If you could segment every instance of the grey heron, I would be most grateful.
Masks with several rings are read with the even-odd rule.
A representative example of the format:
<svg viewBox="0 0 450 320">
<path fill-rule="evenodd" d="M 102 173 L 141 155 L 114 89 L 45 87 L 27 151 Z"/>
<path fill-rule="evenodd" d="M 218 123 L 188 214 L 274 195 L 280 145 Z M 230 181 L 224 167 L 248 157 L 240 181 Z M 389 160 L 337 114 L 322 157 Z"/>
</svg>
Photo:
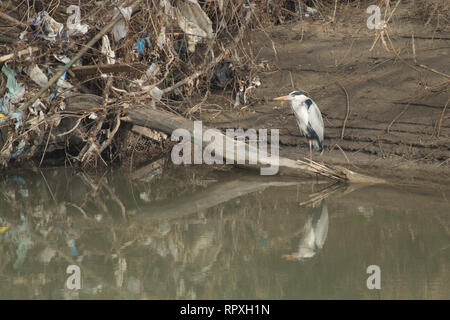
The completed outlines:
<svg viewBox="0 0 450 320">
<path fill-rule="evenodd" d="M 312 146 L 317 152 L 322 152 L 323 148 L 324 125 L 321 113 L 318 107 L 314 101 L 303 93 L 299 91 L 292 91 L 289 95 L 275 98 L 274 100 L 286 100 L 290 102 L 290 105 L 296 119 L 299 128 L 302 134 L 308 139 L 310 152 L 310 159 L 312 159 Z"/>
</svg>

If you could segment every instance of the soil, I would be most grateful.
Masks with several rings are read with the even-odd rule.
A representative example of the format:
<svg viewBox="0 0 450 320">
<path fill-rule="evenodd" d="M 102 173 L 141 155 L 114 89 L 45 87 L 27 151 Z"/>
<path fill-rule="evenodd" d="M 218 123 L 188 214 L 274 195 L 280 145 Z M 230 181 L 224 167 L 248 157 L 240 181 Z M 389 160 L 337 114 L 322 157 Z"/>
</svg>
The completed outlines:
<svg viewBox="0 0 450 320">
<path fill-rule="evenodd" d="M 449 99 L 448 88 L 450 69 L 449 59 L 450 29 L 437 26 L 414 17 L 406 5 L 400 5 L 389 24 L 388 33 L 394 47 L 403 61 L 391 51 L 384 48 L 380 39 L 370 51 L 377 31 L 367 29 L 366 22 L 368 15 L 363 9 L 350 9 L 338 15 L 339 19 L 334 23 L 325 24 L 319 21 L 307 20 L 253 32 L 245 39 L 246 45 L 254 55 L 253 62 L 266 67 L 259 75 L 262 85 L 250 93 L 252 103 L 248 106 L 234 108 L 230 106 L 218 111 L 216 105 L 224 105 L 224 99 L 214 94 L 203 107 L 200 118 L 212 128 L 255 128 L 280 129 L 280 155 L 294 159 L 309 156 L 307 141 L 301 135 L 287 102 L 281 103 L 272 99 L 295 90 L 306 92 L 318 105 L 323 115 L 325 127 L 325 149 L 322 155 L 315 153 L 313 157 L 315 161 L 344 165 L 353 170 L 401 183 L 417 183 L 422 182 L 448 185 L 450 174 L 450 117 L 447 108 Z M 417 64 L 414 60 L 411 37 L 413 33 Z M 444 74 L 439 74 L 416 65 L 421 64 Z M 347 102 L 349 109 L 343 136 L 343 125 L 347 112 Z M 384 35 L 386 45 L 390 48 L 389 38 Z M 230 93 L 219 93 L 229 99 Z"/>
</svg>

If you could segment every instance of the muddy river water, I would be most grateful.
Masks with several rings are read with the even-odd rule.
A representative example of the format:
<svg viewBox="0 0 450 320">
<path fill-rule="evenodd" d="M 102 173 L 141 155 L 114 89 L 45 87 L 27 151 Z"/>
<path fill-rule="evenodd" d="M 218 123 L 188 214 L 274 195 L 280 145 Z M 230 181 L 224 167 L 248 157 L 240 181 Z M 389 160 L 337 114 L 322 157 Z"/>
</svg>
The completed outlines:
<svg viewBox="0 0 450 320">
<path fill-rule="evenodd" d="M 450 210 L 448 189 L 398 186 L 343 186 L 315 180 L 309 181 L 277 177 L 264 178 L 238 170 L 221 172 L 190 168 L 153 168 L 149 171 L 131 175 L 120 171 L 96 174 L 57 169 L 14 173 L 2 178 L 0 188 L 0 299 L 413 299 L 450 299 Z"/>
</svg>

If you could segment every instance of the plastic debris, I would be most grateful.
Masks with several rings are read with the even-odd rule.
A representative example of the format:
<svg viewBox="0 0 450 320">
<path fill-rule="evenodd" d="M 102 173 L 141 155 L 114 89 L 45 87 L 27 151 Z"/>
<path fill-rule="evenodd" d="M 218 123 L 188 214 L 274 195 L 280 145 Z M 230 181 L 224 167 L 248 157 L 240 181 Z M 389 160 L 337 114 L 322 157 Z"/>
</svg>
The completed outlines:
<svg viewBox="0 0 450 320">
<path fill-rule="evenodd" d="M 156 76 L 156 74 L 158 74 L 160 70 L 159 66 L 157 64 L 153 63 L 152 63 L 148 69 L 146 71 L 146 75 L 149 80 Z"/>
<path fill-rule="evenodd" d="M 162 27 L 160 32 L 157 38 L 157 46 L 161 49 L 163 49 L 165 46 L 167 41 L 165 31 L 165 27 Z"/>
<path fill-rule="evenodd" d="M 150 92 L 149 92 L 152 97 L 159 101 L 161 98 L 163 94 L 163 91 L 157 87 L 155 87 L 151 89 Z"/>
<path fill-rule="evenodd" d="M 85 24 L 81 25 L 80 22 L 80 7 L 76 5 L 70 5 L 66 10 L 67 14 L 72 14 L 67 20 L 68 35 L 70 36 L 79 35 L 83 35 L 88 32 L 89 26 Z"/>
<path fill-rule="evenodd" d="M 179 6 L 176 11 L 178 22 L 179 27 L 186 33 L 189 45 L 188 48 L 191 53 L 195 51 L 196 44 L 204 39 L 212 39 L 214 35 L 212 27 L 212 23 L 210 19 L 198 3 L 197 0 L 188 0 L 188 1 L 179 3 Z"/>
<path fill-rule="evenodd" d="M 152 49 L 153 48 L 150 40 L 149 37 L 147 37 L 143 39 L 138 39 L 136 44 L 137 50 L 140 55 L 142 55 L 145 53 L 145 49 L 146 45 L 149 49 Z"/>
<path fill-rule="evenodd" d="M 306 9 L 307 13 L 305 13 L 305 16 L 308 17 L 309 15 L 313 15 L 317 13 L 318 11 L 317 9 L 313 8 L 307 6 Z"/>
<path fill-rule="evenodd" d="M 57 22 L 52 18 L 49 15 L 46 11 L 39 12 L 37 17 L 32 18 L 28 21 L 32 28 L 35 32 L 35 36 L 43 38 L 50 41 L 53 41 L 60 37 L 63 29 L 63 24 Z"/>
<path fill-rule="evenodd" d="M 56 92 L 51 93 L 50 96 L 50 100 L 54 99 L 56 95 L 56 93 L 57 91 L 58 93 L 62 93 L 65 90 L 72 89 L 73 87 L 69 82 L 65 80 L 66 76 L 66 71 L 58 80 L 56 84 Z"/>
<path fill-rule="evenodd" d="M 0 229 L 0 234 L 2 234 L 3 233 L 9 229 L 9 226 L 1 226 Z"/>
<path fill-rule="evenodd" d="M 102 42 L 101 51 L 106 57 L 108 65 L 109 64 L 115 64 L 115 53 L 111 48 L 111 47 L 108 35 L 103 35 L 102 38 Z"/>
<path fill-rule="evenodd" d="M 223 89 L 227 88 L 229 84 L 231 84 L 232 78 L 233 80 L 233 75 L 232 64 L 229 62 L 221 62 L 216 68 L 214 72 L 214 74 L 211 80 L 211 83 L 215 86 L 221 89 Z"/>
<path fill-rule="evenodd" d="M 22 119 L 23 115 L 22 111 L 19 110 L 15 112 L 10 112 L 9 115 L 11 119 L 15 119 L 16 120 L 15 129 L 16 131 L 21 127 L 22 123 Z"/>
<path fill-rule="evenodd" d="M 28 72 L 27 73 L 30 78 L 37 84 L 42 87 L 46 85 L 48 81 L 48 78 L 42 70 L 35 64 L 34 64 L 28 68 Z"/>
<path fill-rule="evenodd" d="M 23 97 L 25 93 L 25 88 L 16 81 L 15 76 L 15 72 L 11 69 L 10 69 L 5 63 L 1 69 L 3 73 L 7 77 L 7 81 L 6 85 L 8 92 L 4 95 L 3 99 L 0 103 L 1 112 L 7 115 L 10 111 L 10 104 L 15 104 L 22 101 Z"/>
<path fill-rule="evenodd" d="M 30 113 L 36 116 L 37 115 L 43 110 L 47 110 L 47 108 L 43 102 L 39 99 L 37 99 L 29 109 Z"/>
<path fill-rule="evenodd" d="M 70 62 L 70 60 L 67 56 L 61 55 L 54 55 L 55 59 L 59 60 L 58 61 L 63 63 L 66 64 Z"/>
<path fill-rule="evenodd" d="M 124 19 L 121 19 L 120 21 L 116 23 L 113 29 L 114 40 L 117 42 L 119 41 L 127 35 L 128 28 Z M 114 17 L 117 17 L 118 14 L 122 14 L 123 17 L 128 21 L 131 17 L 132 11 L 132 7 L 128 7 L 124 8 L 120 7 L 118 8 L 114 8 Z"/>
<path fill-rule="evenodd" d="M 173 14 L 174 8 L 168 0 L 160 0 L 160 6 L 164 8 L 164 12 L 166 16 L 167 15 L 173 17 Z"/>
<path fill-rule="evenodd" d="M 65 80 L 66 76 L 66 72 L 58 79 L 57 83 L 57 87 L 59 87 L 63 89 L 72 89 L 73 87 L 73 85 L 69 83 L 69 82 Z"/>
<path fill-rule="evenodd" d="M 137 50 L 140 55 L 143 55 L 145 51 L 145 43 L 144 39 L 138 39 L 137 42 L 136 47 L 137 45 Z"/>
<path fill-rule="evenodd" d="M 15 130 L 17 131 L 22 124 L 22 113 L 20 110 L 16 111 L 12 110 L 12 105 L 16 104 L 23 100 L 23 97 L 25 93 L 25 88 L 20 84 L 19 84 L 15 78 L 15 72 L 11 69 L 10 69 L 5 63 L 1 69 L 7 78 L 6 86 L 8 91 L 3 98 L 0 98 L 0 112 L 4 115 L 9 115 L 11 118 L 16 120 Z M 8 118 L 4 117 L 0 117 L 0 123 L 3 123 Z"/>
<path fill-rule="evenodd" d="M 244 101 L 244 104 L 247 104 L 247 96 L 248 92 L 252 89 L 257 88 L 261 85 L 261 83 L 259 79 L 259 77 L 254 77 L 256 78 L 253 78 L 250 85 L 245 89 L 243 97 Z"/>
</svg>

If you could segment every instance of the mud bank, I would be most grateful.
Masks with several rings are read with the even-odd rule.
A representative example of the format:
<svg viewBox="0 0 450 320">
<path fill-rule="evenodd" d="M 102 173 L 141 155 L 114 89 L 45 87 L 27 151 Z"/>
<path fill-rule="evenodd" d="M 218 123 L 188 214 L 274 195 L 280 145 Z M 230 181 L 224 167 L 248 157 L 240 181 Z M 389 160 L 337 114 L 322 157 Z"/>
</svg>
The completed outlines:
<svg viewBox="0 0 450 320">
<path fill-rule="evenodd" d="M 306 92 L 315 100 L 323 114 L 325 126 L 325 150 L 323 154 L 313 156 L 316 161 L 342 165 L 399 183 L 414 183 L 429 182 L 448 185 L 450 174 L 449 166 L 450 146 L 450 124 L 447 109 L 449 99 L 448 88 L 450 69 L 448 61 L 450 35 L 448 27 L 437 30 L 435 25 L 428 24 L 411 16 L 409 3 L 399 6 L 384 37 L 386 49 L 380 39 L 370 51 L 377 34 L 366 27 L 367 14 L 361 9 L 353 8 L 341 13 L 337 22 L 333 24 L 310 20 L 275 27 L 250 34 L 246 44 L 253 56 L 255 64 L 263 65 L 265 69 L 260 75 L 262 86 L 250 93 L 254 101 L 250 106 L 221 111 L 202 112 L 201 118 L 211 126 L 221 128 L 280 128 L 280 155 L 294 159 L 301 159 L 308 155 L 306 140 L 301 136 L 294 118 L 288 105 L 272 101 L 273 97 L 286 94 L 294 89 Z M 413 51 L 412 35 L 414 35 L 415 58 Z M 214 97 L 213 102 L 220 103 L 220 98 Z M 207 105 L 203 111 L 208 111 Z"/>
</svg>

